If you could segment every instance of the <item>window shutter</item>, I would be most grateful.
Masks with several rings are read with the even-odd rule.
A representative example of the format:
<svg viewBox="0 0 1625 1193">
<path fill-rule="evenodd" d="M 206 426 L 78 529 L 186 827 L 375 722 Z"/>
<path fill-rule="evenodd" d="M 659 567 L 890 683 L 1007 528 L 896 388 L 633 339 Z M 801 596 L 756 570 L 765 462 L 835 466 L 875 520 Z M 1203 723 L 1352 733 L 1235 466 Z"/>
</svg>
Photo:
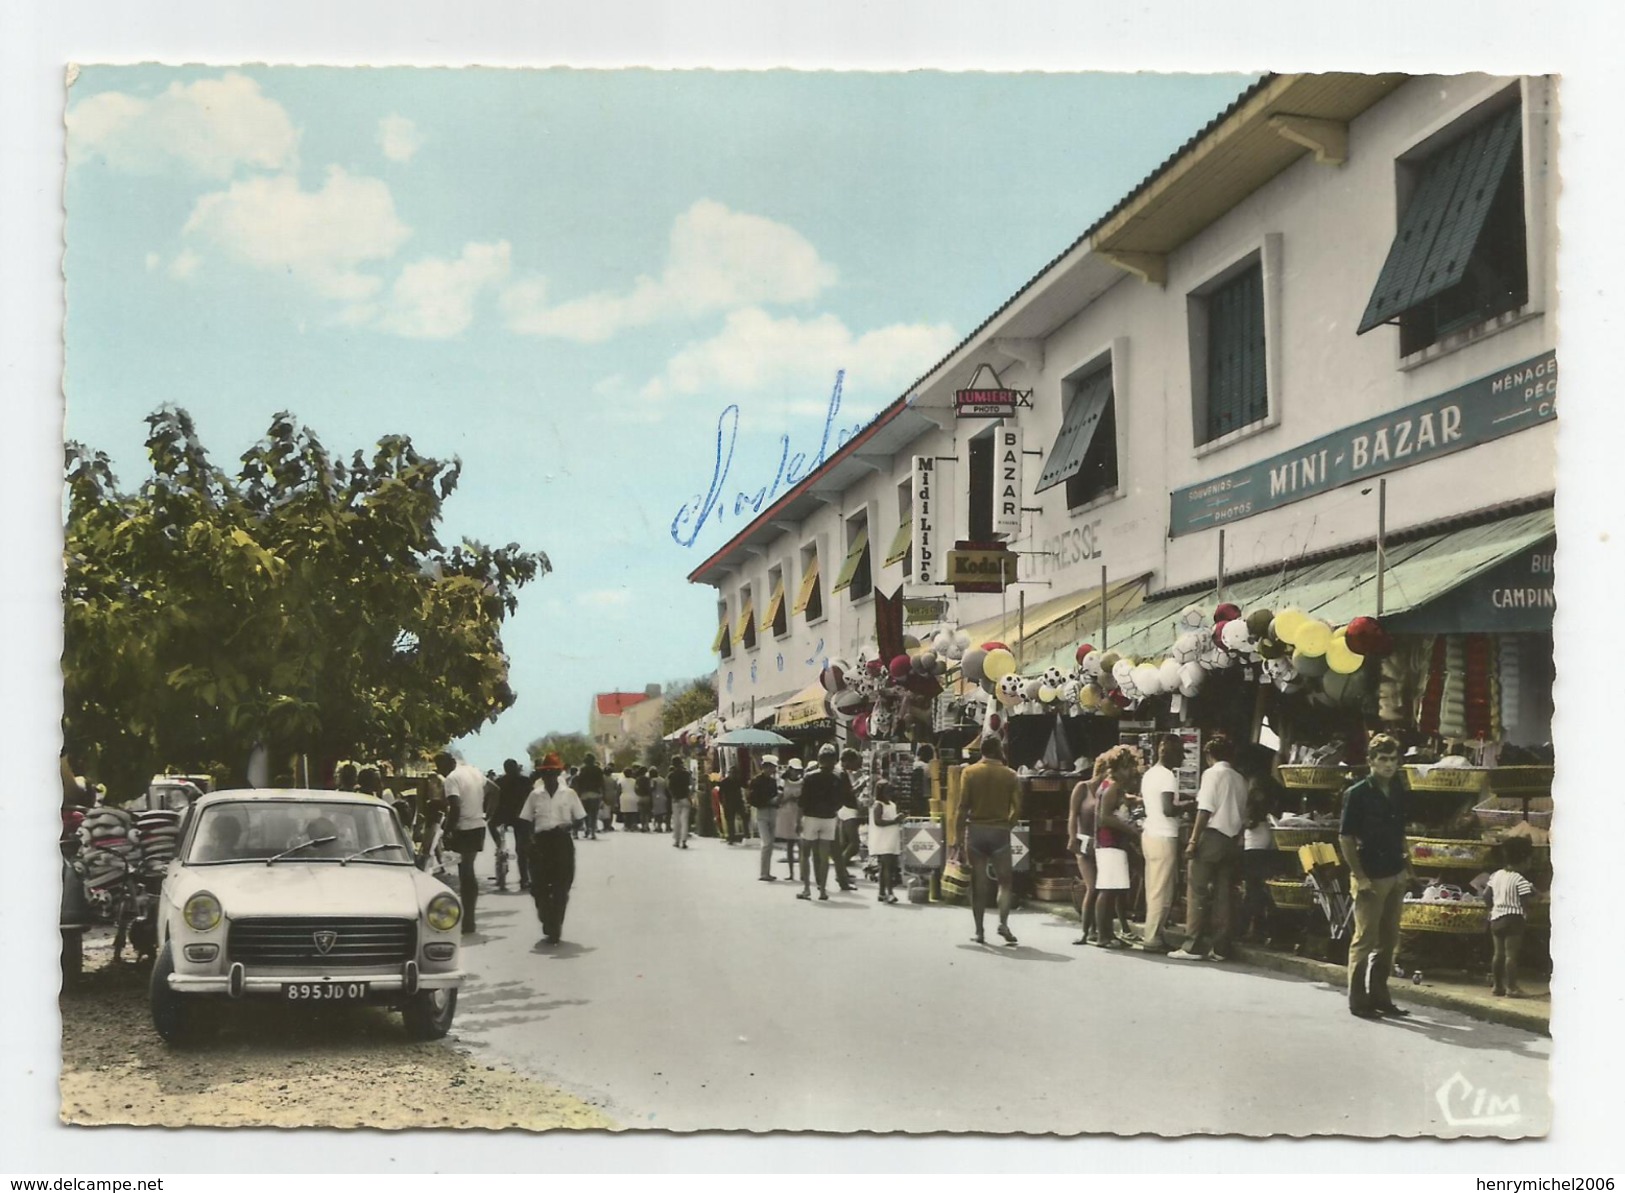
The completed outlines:
<svg viewBox="0 0 1625 1193">
<path fill-rule="evenodd" d="M 848 552 L 841 569 L 831 590 L 832 595 L 843 591 L 850 586 L 868 547 L 868 532 L 866 526 L 859 532 Z"/>
<path fill-rule="evenodd" d="M 802 583 L 799 590 L 796 602 L 792 608 L 792 615 L 800 615 L 805 611 L 814 592 L 819 578 L 819 566 L 818 559 L 814 555 L 804 575 Z"/>
<path fill-rule="evenodd" d="M 913 517 L 907 517 L 901 521 L 888 550 L 887 556 L 884 561 L 884 566 L 891 566 L 901 561 L 906 555 L 912 543 L 913 533 Z"/>
<path fill-rule="evenodd" d="M 1208 300 L 1208 381 L 1205 443 L 1266 417 L 1268 406 L 1261 265 L 1256 265 L 1212 293 Z"/>
<path fill-rule="evenodd" d="M 1068 480 L 1081 468 L 1112 396 L 1112 371 L 1107 367 L 1083 381 L 1072 395 L 1064 422 L 1042 470 L 1035 494 Z"/>
</svg>

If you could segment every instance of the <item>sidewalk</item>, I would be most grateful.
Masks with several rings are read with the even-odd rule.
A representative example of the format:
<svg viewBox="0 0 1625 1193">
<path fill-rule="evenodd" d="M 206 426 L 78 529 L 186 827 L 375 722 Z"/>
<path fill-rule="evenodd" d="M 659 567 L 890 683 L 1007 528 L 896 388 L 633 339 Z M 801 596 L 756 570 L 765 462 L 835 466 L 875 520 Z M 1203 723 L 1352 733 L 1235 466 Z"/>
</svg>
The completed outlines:
<svg viewBox="0 0 1625 1193">
<path fill-rule="evenodd" d="M 1435 977 L 1424 972 L 1424 980 L 1419 986 L 1406 979 L 1395 978 L 1391 986 L 1397 1002 L 1419 1004 L 1457 1011 L 1473 1017 L 1549 1036 L 1551 1011 L 1549 982 L 1529 977 L 1520 981 L 1526 997 L 1515 999 L 1495 996 L 1486 984 L 1468 981 L 1464 975 L 1442 973 Z M 1235 961 L 1280 973 L 1294 974 L 1307 980 L 1324 982 L 1341 990 L 1346 986 L 1346 970 L 1343 965 L 1313 959 L 1257 945 L 1236 945 Z M 1079 916 L 1070 904 L 1044 902 L 1028 899 L 1025 905 L 1076 922 Z"/>
</svg>

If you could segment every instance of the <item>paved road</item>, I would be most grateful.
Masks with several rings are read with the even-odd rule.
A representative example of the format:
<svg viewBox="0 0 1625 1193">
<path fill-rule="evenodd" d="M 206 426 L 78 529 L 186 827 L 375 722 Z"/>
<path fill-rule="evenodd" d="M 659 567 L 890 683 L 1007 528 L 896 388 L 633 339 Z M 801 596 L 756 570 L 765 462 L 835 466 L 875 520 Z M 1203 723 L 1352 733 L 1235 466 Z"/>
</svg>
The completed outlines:
<svg viewBox="0 0 1625 1193">
<path fill-rule="evenodd" d="M 1445 1135 L 1540 1135 L 1550 1128 L 1547 1038 L 1420 1006 L 1406 1022 L 1352 1020 L 1330 986 L 1248 969 L 1072 947 L 1076 926 L 1039 911 L 1012 916 L 1018 948 L 973 945 L 968 910 L 940 905 L 877 904 L 871 883 L 822 903 L 797 902 L 790 882 L 758 883 L 756 850 L 702 839 L 680 852 L 662 835 L 618 832 L 577 846 L 578 876 L 562 944 L 544 945 L 528 896 L 485 894 L 454 1034 L 481 1052 L 596 1101 L 624 1126 L 674 1129 Z"/>
</svg>

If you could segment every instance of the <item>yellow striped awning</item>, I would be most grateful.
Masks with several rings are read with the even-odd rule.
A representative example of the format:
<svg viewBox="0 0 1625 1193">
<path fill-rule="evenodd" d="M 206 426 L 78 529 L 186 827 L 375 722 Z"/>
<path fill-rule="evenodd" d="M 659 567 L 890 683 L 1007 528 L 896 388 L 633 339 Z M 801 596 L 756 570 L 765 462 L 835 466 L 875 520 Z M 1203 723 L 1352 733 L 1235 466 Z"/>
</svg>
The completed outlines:
<svg viewBox="0 0 1625 1193">
<path fill-rule="evenodd" d="M 850 548 L 831 591 L 832 595 L 843 591 L 850 586 L 857 570 L 868 549 L 868 535 L 867 526 L 859 531 Z"/>
<path fill-rule="evenodd" d="M 725 616 L 721 619 L 711 645 L 711 650 L 713 653 L 721 651 L 728 632 L 728 622 Z"/>
<path fill-rule="evenodd" d="M 752 622 L 754 610 L 752 601 L 747 599 L 732 640 L 736 643 L 742 643 L 752 628 Z"/>
<path fill-rule="evenodd" d="M 891 566 L 903 560 L 912 545 L 913 533 L 913 520 L 911 516 L 902 520 L 892 541 L 884 562 L 884 566 Z"/>
<path fill-rule="evenodd" d="M 816 587 L 819 576 L 819 564 L 816 554 L 805 572 L 798 594 L 796 602 L 792 608 L 792 615 L 802 614 L 806 608 Z"/>
<path fill-rule="evenodd" d="M 784 601 L 785 591 L 782 575 L 777 582 L 770 598 L 769 604 L 764 612 L 761 625 L 765 627 L 772 627 L 777 619 Z"/>
</svg>

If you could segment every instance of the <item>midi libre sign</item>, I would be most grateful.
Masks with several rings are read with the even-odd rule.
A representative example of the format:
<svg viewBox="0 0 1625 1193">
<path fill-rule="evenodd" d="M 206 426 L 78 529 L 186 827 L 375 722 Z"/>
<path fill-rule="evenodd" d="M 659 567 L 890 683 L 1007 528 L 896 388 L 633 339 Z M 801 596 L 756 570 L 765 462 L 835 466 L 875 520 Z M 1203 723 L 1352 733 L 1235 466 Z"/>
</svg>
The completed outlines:
<svg viewBox="0 0 1625 1193">
<path fill-rule="evenodd" d="M 1468 383 L 1446 393 L 1322 437 L 1302 447 L 1171 494 L 1170 537 L 1196 533 L 1373 477 L 1456 452 L 1553 420 L 1557 415 L 1557 359 L 1554 351 Z"/>
</svg>

